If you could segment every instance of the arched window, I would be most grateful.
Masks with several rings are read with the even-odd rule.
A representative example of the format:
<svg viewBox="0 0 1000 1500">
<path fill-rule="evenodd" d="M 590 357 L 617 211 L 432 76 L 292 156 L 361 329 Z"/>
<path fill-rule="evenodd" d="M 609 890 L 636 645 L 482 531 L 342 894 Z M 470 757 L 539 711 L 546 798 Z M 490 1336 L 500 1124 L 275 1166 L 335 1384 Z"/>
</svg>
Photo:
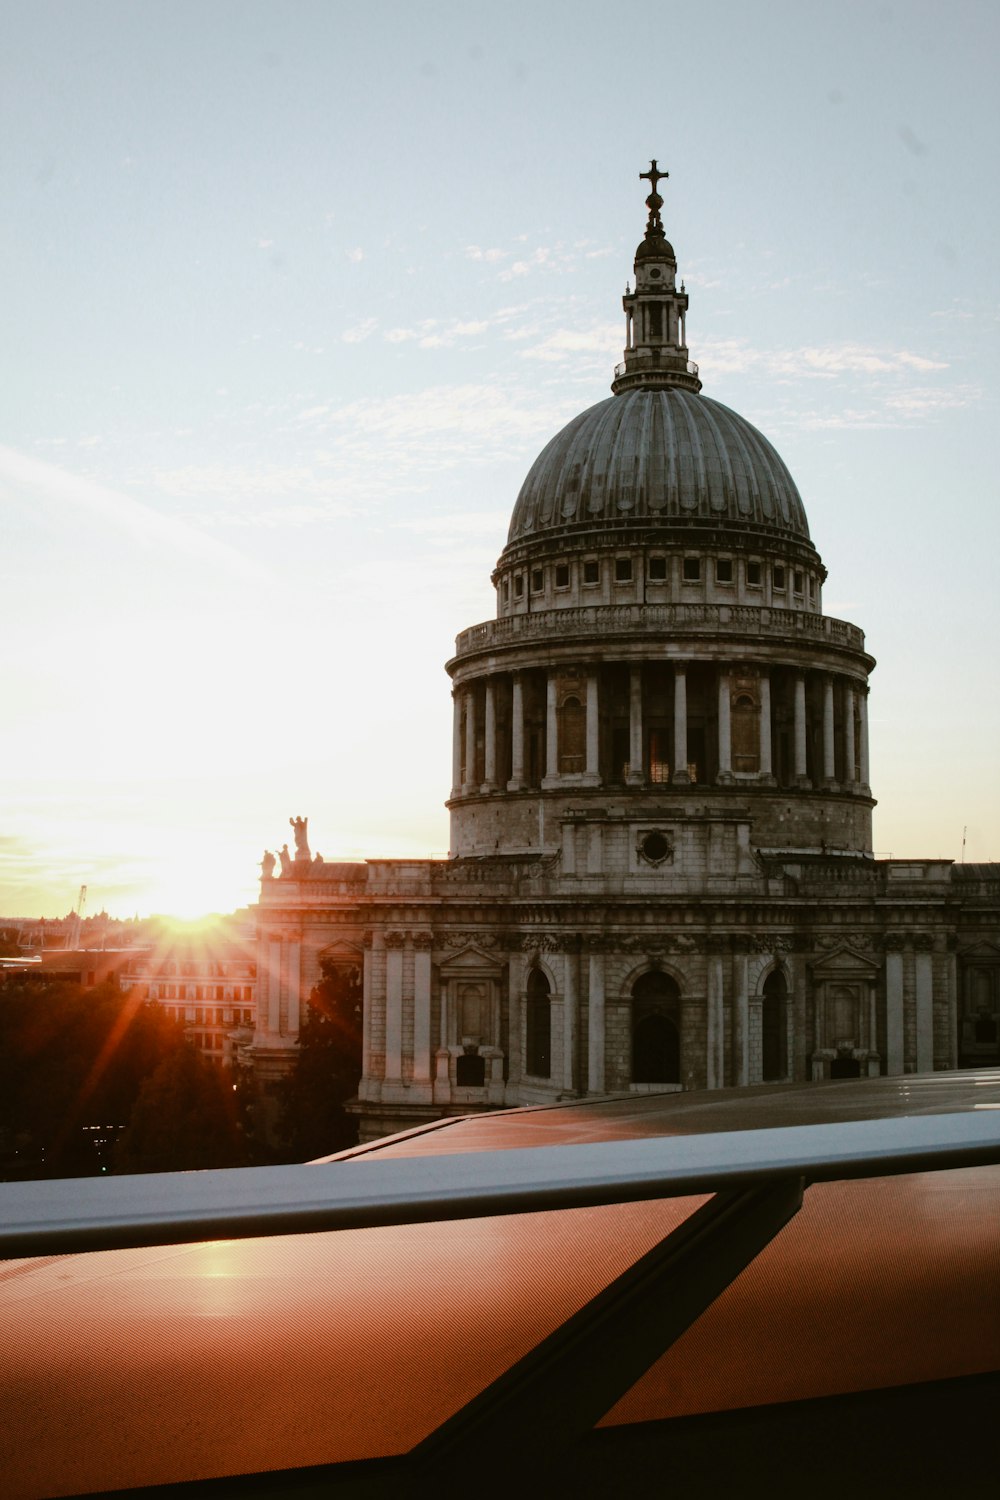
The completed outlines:
<svg viewBox="0 0 1000 1500">
<path fill-rule="evenodd" d="M 749 692 L 741 691 L 733 695 L 731 712 L 732 767 L 737 772 L 758 772 L 760 764 L 759 741 L 759 717 L 757 704 Z"/>
<path fill-rule="evenodd" d="M 551 1011 L 550 986 L 544 974 L 538 968 L 533 968 L 528 976 L 526 1006 L 526 1072 L 534 1077 L 549 1078 L 551 1074 Z"/>
<path fill-rule="evenodd" d="M 653 971 L 641 976 L 632 988 L 632 1079 L 634 1083 L 653 1084 L 676 1084 L 681 1081 L 679 1020 L 680 998 L 676 984 L 669 976 L 659 971 Z"/>
<path fill-rule="evenodd" d="M 762 1023 L 762 1071 L 764 1081 L 777 1081 L 787 1077 L 787 986 L 783 973 L 774 970 L 766 979 L 763 988 Z"/>
<path fill-rule="evenodd" d="M 559 710 L 559 751 L 558 764 L 561 775 L 582 772 L 585 768 L 585 710 L 578 695 L 569 695 L 564 698 Z"/>
</svg>

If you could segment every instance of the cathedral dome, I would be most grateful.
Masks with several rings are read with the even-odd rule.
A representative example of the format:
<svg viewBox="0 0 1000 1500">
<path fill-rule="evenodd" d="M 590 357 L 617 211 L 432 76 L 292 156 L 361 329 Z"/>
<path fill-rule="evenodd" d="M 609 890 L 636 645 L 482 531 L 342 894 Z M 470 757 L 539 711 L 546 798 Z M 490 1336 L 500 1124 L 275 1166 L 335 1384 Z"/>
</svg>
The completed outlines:
<svg viewBox="0 0 1000 1500">
<path fill-rule="evenodd" d="M 507 546 L 564 528 L 595 530 L 614 522 L 673 528 L 689 523 L 709 523 L 809 542 L 808 525 L 802 501 L 790 472 L 772 445 L 750 422 L 722 404 L 690 390 L 670 387 L 626 389 L 577 415 L 546 445 L 527 475 L 514 507 Z"/>
</svg>

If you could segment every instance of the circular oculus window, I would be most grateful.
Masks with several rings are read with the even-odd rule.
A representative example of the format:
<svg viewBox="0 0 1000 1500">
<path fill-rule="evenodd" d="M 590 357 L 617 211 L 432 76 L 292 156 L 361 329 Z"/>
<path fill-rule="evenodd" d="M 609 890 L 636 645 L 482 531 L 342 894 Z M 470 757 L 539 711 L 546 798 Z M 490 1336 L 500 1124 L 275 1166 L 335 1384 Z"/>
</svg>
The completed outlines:
<svg viewBox="0 0 1000 1500">
<path fill-rule="evenodd" d="M 672 852 L 672 847 L 666 836 L 658 830 L 646 834 L 642 839 L 639 848 L 643 858 L 652 864 L 662 863 Z"/>
</svg>

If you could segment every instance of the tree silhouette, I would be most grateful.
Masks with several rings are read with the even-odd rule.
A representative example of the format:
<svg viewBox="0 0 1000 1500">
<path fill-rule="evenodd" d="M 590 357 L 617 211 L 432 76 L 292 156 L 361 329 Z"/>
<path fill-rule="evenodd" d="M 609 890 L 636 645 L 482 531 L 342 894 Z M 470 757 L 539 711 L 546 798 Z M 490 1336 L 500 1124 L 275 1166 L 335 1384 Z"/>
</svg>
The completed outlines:
<svg viewBox="0 0 1000 1500">
<path fill-rule="evenodd" d="M 98 1138 L 113 1136 L 128 1121 L 143 1082 L 163 1058 L 186 1049 L 182 1028 L 157 1007 L 143 1003 L 138 994 L 124 993 L 113 979 L 88 990 L 64 981 L 45 982 L 33 977 L 8 981 L 0 991 L 0 1127 L 6 1139 L 4 1177 L 42 1177 L 87 1175 L 101 1172 L 103 1163 L 95 1144 Z"/>
<path fill-rule="evenodd" d="M 127 1126 L 115 1149 L 115 1171 L 121 1173 L 159 1172 L 229 1167 L 246 1163 L 238 1122 L 233 1081 L 228 1071 L 212 1064 L 192 1047 L 186 1046 L 164 1058 L 142 1085 Z"/>
<path fill-rule="evenodd" d="M 362 1070 L 362 983 L 358 969 L 324 962 L 322 980 L 311 993 L 299 1034 L 299 1051 L 295 1071 L 286 1086 L 280 1130 L 289 1147 L 290 1158 L 303 1160 L 344 1149 L 357 1142 L 357 1121 L 342 1108 L 356 1093 Z"/>
</svg>

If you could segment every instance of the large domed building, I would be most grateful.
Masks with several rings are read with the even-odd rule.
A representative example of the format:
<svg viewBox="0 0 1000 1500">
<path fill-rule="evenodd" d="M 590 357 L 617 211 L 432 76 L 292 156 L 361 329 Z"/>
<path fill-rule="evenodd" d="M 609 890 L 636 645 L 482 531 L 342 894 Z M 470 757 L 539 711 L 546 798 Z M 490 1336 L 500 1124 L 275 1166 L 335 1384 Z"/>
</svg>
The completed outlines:
<svg viewBox="0 0 1000 1500">
<path fill-rule="evenodd" d="M 365 1138 L 442 1115 L 607 1092 L 670 1090 L 914 1071 L 996 1058 L 1000 998 L 996 866 L 953 869 L 949 861 L 876 861 L 872 858 L 867 713 L 871 658 L 859 626 L 823 614 L 824 571 L 795 482 L 773 444 L 746 419 L 705 395 L 686 343 L 687 294 L 661 220 L 660 172 L 651 164 L 647 222 L 624 299 L 625 349 L 608 397 L 573 419 L 544 447 L 524 480 L 495 572 L 497 618 L 462 631 L 447 667 L 453 681 L 454 723 L 448 861 L 311 862 L 304 836 L 280 878 L 262 878 L 255 1063 L 266 1080 L 292 1059 L 302 1007 L 325 962 L 363 969 L 365 1052 L 358 1106 Z"/>
</svg>

